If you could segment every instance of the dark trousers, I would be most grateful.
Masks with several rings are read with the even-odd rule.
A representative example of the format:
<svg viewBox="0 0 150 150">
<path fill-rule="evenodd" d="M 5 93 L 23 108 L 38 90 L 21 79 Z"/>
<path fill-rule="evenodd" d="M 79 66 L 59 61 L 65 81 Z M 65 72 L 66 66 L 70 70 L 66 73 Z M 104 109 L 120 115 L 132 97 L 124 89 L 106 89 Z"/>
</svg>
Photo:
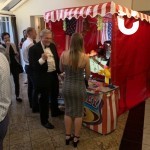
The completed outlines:
<svg viewBox="0 0 150 150">
<path fill-rule="evenodd" d="M 9 120 L 8 113 L 2 122 L 0 122 L 0 150 L 3 150 L 3 141 L 6 135 L 9 122 Z"/>
<path fill-rule="evenodd" d="M 35 87 L 34 87 L 33 91 L 32 100 L 32 111 L 34 112 L 38 112 L 39 110 L 39 97 L 41 94 L 41 90 L 39 88 Z"/>
<path fill-rule="evenodd" d="M 34 91 L 35 94 L 33 96 L 33 104 L 34 108 L 32 109 L 37 109 L 38 106 L 40 109 L 40 116 L 41 124 L 46 124 L 48 122 L 49 114 L 49 88 L 35 88 Z M 35 103 L 37 102 L 37 97 L 38 99 L 37 95 L 40 95 L 39 102 L 39 104 Z"/>
<path fill-rule="evenodd" d="M 56 72 L 52 72 L 54 73 L 47 73 L 47 76 L 44 78 L 48 79 L 44 81 L 42 80 L 38 85 L 38 80 L 34 80 L 34 86 L 33 103 L 33 108 L 37 108 L 35 107 L 38 106 L 38 95 L 40 96 L 39 100 L 40 116 L 41 122 L 42 124 L 46 124 L 48 122 L 49 112 L 49 99 L 51 99 L 51 114 L 53 115 L 57 115 L 59 110 L 58 107 L 58 103 L 57 99 L 59 91 L 59 84 L 58 77 Z"/>
<path fill-rule="evenodd" d="M 19 78 L 19 73 L 14 71 L 10 73 L 12 73 L 12 74 L 15 86 L 15 93 L 16 97 L 19 97 L 20 91 Z"/>
<path fill-rule="evenodd" d="M 30 107 L 32 107 L 32 103 L 33 91 L 33 85 L 32 74 L 30 70 L 29 65 L 25 65 L 25 70 L 27 74 L 28 86 L 28 90 L 27 90 L 28 92 L 28 96 Z"/>
<path fill-rule="evenodd" d="M 58 108 L 58 101 L 57 100 L 59 92 L 59 82 L 57 74 L 53 74 L 51 75 L 50 76 L 50 94 L 51 106 L 50 104 L 51 108 L 51 114 L 53 115 L 57 115 L 58 111 L 60 111 Z"/>
</svg>

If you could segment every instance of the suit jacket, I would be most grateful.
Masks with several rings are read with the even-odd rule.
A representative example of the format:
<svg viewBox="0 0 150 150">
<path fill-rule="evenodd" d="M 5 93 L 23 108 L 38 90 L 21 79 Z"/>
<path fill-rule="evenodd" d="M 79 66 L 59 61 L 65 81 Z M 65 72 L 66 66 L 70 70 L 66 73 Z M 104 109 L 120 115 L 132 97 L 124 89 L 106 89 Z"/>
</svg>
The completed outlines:
<svg viewBox="0 0 150 150">
<path fill-rule="evenodd" d="M 32 74 L 33 78 L 34 86 L 36 86 L 40 88 L 48 87 L 50 83 L 50 77 L 48 71 L 47 73 L 48 67 L 47 61 L 45 61 L 45 63 L 41 65 L 39 64 L 39 60 L 41 57 L 41 56 L 44 52 L 42 47 L 41 42 L 39 42 L 33 46 L 29 49 L 29 64 L 31 71 L 32 69 Z M 59 58 L 56 47 L 52 42 L 49 46 L 54 57 L 56 69 L 57 70 L 53 73 L 57 75 L 58 72 L 58 74 L 60 73 L 59 64 Z"/>
<path fill-rule="evenodd" d="M 16 74 L 23 73 L 23 69 L 21 64 L 19 62 L 19 54 L 17 50 L 16 45 L 14 43 L 10 43 L 10 46 L 7 46 L 4 44 L 1 45 L 4 47 L 5 51 L 5 55 L 7 58 L 10 64 L 10 69 L 12 74 L 14 74 L 18 73 Z"/>
</svg>

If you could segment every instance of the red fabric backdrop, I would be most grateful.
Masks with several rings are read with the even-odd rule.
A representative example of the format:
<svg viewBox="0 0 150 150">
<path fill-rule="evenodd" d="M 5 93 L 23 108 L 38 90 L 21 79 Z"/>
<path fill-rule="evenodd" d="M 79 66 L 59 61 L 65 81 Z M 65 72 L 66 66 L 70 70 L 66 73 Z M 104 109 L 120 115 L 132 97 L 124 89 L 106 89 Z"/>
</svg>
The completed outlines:
<svg viewBox="0 0 150 150">
<path fill-rule="evenodd" d="M 96 50 L 97 48 L 97 27 L 96 22 L 97 24 L 97 20 L 98 19 L 89 17 L 87 18 L 89 23 L 89 28 L 87 32 L 85 33 L 84 38 L 84 45 L 86 53 L 90 53 L 91 50 Z"/>
<path fill-rule="evenodd" d="M 63 29 L 63 22 L 61 19 L 60 21 L 52 22 L 51 23 L 51 29 L 54 35 L 54 37 L 53 37 L 58 51 L 59 57 L 61 55 L 62 51 L 66 50 L 65 49 L 66 37 L 65 33 Z"/>
<path fill-rule="evenodd" d="M 59 21 L 54 22 L 50 22 L 47 24 L 47 28 L 51 28 L 51 29 L 54 34 L 54 40 L 56 44 L 59 56 L 60 56 L 62 52 L 66 49 L 66 39 L 68 35 L 66 37 L 65 31 L 63 29 L 63 21 L 61 20 Z M 97 47 L 97 28 L 96 24 L 97 20 L 96 18 L 87 17 L 87 19 L 89 23 L 89 27 L 85 33 L 84 34 L 84 39 L 85 51 L 86 53 L 90 53 L 90 51 L 94 49 L 94 51 Z M 70 41 L 69 39 L 68 43 Z"/>
<path fill-rule="evenodd" d="M 113 24 L 112 52 L 111 61 L 112 79 L 113 83 L 120 86 L 121 98 L 119 102 L 119 114 L 120 114 L 141 102 L 147 98 L 150 94 L 150 24 L 144 21 L 140 21 L 140 23 L 139 28 L 137 32 L 131 35 L 126 35 L 120 32 L 118 28 L 116 15 L 114 15 Z M 133 22 L 138 21 L 133 18 L 128 19 L 126 16 L 125 21 L 125 27 L 127 28 L 131 28 L 133 24 Z"/>
</svg>

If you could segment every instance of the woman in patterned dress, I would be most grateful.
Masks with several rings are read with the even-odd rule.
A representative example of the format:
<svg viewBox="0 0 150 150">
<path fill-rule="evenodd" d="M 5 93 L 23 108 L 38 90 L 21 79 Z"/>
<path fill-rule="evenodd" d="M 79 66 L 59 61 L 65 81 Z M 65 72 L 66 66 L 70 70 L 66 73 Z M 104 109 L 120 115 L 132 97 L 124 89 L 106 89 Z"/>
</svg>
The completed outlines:
<svg viewBox="0 0 150 150">
<path fill-rule="evenodd" d="M 60 61 L 60 69 L 65 72 L 65 77 L 62 91 L 63 93 L 64 98 L 65 102 L 65 114 L 64 121 L 65 119 L 66 137 L 66 145 L 69 145 L 69 141 L 73 139 L 74 147 L 77 147 L 77 143 L 79 142 L 79 135 L 82 124 L 83 108 L 83 101 L 85 100 L 86 94 L 86 90 L 84 78 L 84 73 L 85 71 L 85 76 L 88 81 L 90 74 L 90 69 L 89 60 L 88 56 L 84 53 L 83 39 L 82 35 L 78 33 L 74 33 L 72 36 L 71 41 L 70 48 L 68 51 L 64 51 L 61 56 Z M 71 137 L 71 131 L 72 125 L 74 122 L 74 130 L 75 128 L 74 134 L 74 138 Z"/>
</svg>

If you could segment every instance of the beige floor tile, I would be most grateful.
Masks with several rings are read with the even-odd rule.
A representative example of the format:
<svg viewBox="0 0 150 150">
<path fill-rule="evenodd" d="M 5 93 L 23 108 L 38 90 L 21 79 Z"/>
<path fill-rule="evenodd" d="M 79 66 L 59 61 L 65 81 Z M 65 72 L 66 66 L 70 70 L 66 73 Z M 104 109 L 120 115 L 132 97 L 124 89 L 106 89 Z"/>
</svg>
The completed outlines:
<svg viewBox="0 0 150 150">
<path fill-rule="evenodd" d="M 4 140 L 9 140 L 9 127 L 8 127 L 6 135 Z"/>
<path fill-rule="evenodd" d="M 119 147 L 114 147 L 109 149 L 107 150 L 119 150 Z"/>
<path fill-rule="evenodd" d="M 150 107 L 150 101 L 148 101 L 147 103 L 146 101 L 145 109 L 148 111 Z"/>
<path fill-rule="evenodd" d="M 144 126 L 150 126 L 150 117 L 145 117 L 144 122 Z"/>
<path fill-rule="evenodd" d="M 55 148 L 62 147 L 65 145 L 65 135 L 64 134 L 60 134 L 58 135 L 53 136 L 52 135 L 51 140 Z"/>
<path fill-rule="evenodd" d="M 40 124 L 40 118 L 39 114 L 36 114 L 32 115 L 27 115 L 27 119 L 28 123 L 33 122 L 37 122 L 37 120 Z"/>
<path fill-rule="evenodd" d="M 3 148 L 3 150 L 10 150 L 10 148 L 8 144 L 7 145 L 5 144 Z"/>
<path fill-rule="evenodd" d="M 8 141 L 9 143 L 9 140 L 10 136 L 8 130 L 4 139 L 4 141 Z"/>
<path fill-rule="evenodd" d="M 149 97 L 146 101 L 146 104 L 150 104 L 150 99 Z"/>
<path fill-rule="evenodd" d="M 29 128 L 27 122 L 25 123 L 11 124 L 10 123 L 9 130 L 10 134 L 16 134 L 16 132 L 22 132 L 29 131 Z"/>
<path fill-rule="evenodd" d="M 84 139 L 89 139 L 97 137 L 102 136 L 102 135 L 91 130 L 85 127 L 82 127 L 80 136 L 82 140 L 83 139 L 86 140 Z"/>
<path fill-rule="evenodd" d="M 143 136 L 143 144 L 149 145 L 150 147 L 150 134 L 144 133 Z"/>
<path fill-rule="evenodd" d="M 25 109 L 23 103 L 14 103 L 16 104 L 12 104 L 10 110 L 11 113 L 9 114 L 12 115 L 10 114 L 14 115 L 12 114 L 17 112 L 18 114 L 20 111 L 21 114 L 25 114 Z"/>
<path fill-rule="evenodd" d="M 30 130 L 30 133 L 31 141 L 41 139 L 45 139 L 43 138 L 47 139 L 46 138 L 48 139 L 49 138 L 49 134 L 47 129 L 43 127 L 44 128 L 38 129 Z"/>
<path fill-rule="evenodd" d="M 145 107 L 145 116 L 148 117 L 146 116 L 150 117 L 150 104 L 149 107 Z"/>
<path fill-rule="evenodd" d="M 11 116 L 10 115 L 10 119 L 9 123 L 12 124 L 24 123 L 28 122 L 27 121 L 26 117 L 21 115 L 22 114 L 17 114 L 19 115 Z"/>
<path fill-rule="evenodd" d="M 142 150 L 150 150 L 150 145 L 147 145 L 143 144 L 142 146 Z"/>
<path fill-rule="evenodd" d="M 146 124 L 144 127 L 143 134 L 149 134 L 150 136 L 150 124 Z"/>
<path fill-rule="evenodd" d="M 26 142 L 28 143 L 23 143 L 10 146 L 10 150 L 32 150 L 32 147 L 30 142 Z"/>
<path fill-rule="evenodd" d="M 150 105 L 147 106 L 147 103 L 145 109 L 145 114 L 146 116 L 150 116 Z"/>
<path fill-rule="evenodd" d="M 28 122 L 29 129 L 30 131 L 36 129 L 41 129 L 45 128 L 41 125 L 40 121 L 36 120 L 34 121 Z"/>
<path fill-rule="evenodd" d="M 27 132 L 17 132 L 13 134 L 10 135 L 10 144 L 11 146 L 15 144 L 16 145 L 17 144 L 21 144 L 26 142 L 30 142 L 30 140 L 29 131 L 25 131 Z"/>
<path fill-rule="evenodd" d="M 10 144 L 8 143 L 10 143 L 9 140 L 9 135 L 6 135 L 6 136 L 3 142 L 4 150 L 9 150 L 9 148 Z"/>
<path fill-rule="evenodd" d="M 62 115 L 63 116 L 55 117 L 50 117 L 49 120 L 51 122 L 58 128 L 64 128 L 64 116 Z"/>
<path fill-rule="evenodd" d="M 117 137 L 116 139 L 115 136 L 113 136 L 109 135 L 111 136 L 107 135 L 106 136 L 95 138 L 94 139 L 94 140 L 99 147 L 101 147 L 102 150 L 102 148 L 105 149 L 109 149 L 115 147 L 119 147 L 120 141 Z"/>
<path fill-rule="evenodd" d="M 83 140 L 80 140 L 79 144 L 78 145 L 78 150 L 84 150 L 82 149 L 91 150 L 96 150 L 104 148 L 103 147 L 102 143 L 101 142 L 97 143 L 95 140 L 91 139 L 87 139 Z"/>
<path fill-rule="evenodd" d="M 60 129 L 62 128 L 57 128 L 55 125 L 55 128 L 52 130 L 48 130 L 49 135 L 52 136 L 59 135 L 60 134 L 64 134 L 65 136 L 65 130 Z"/>
<path fill-rule="evenodd" d="M 32 141 L 32 149 L 35 150 L 55 150 L 55 149 L 51 140 L 51 138 L 43 138 L 45 139 L 40 139 Z"/>
<path fill-rule="evenodd" d="M 75 149 L 71 143 L 70 145 L 68 145 L 61 147 L 56 147 L 55 150 L 76 150 L 78 148 Z"/>
</svg>

